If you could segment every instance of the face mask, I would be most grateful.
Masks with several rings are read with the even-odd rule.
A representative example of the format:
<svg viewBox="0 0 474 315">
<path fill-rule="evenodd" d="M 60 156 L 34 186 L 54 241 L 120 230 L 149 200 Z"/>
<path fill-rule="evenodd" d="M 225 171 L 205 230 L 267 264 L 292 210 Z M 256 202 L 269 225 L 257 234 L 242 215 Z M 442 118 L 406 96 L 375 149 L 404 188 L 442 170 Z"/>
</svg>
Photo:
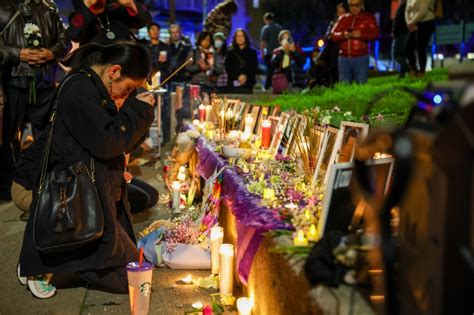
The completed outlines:
<svg viewBox="0 0 474 315">
<path fill-rule="evenodd" d="M 286 46 L 288 44 L 288 40 L 289 39 L 286 38 L 282 39 L 281 44 L 281 46 Z"/>
<path fill-rule="evenodd" d="M 219 49 L 223 47 L 224 42 L 221 40 L 215 40 L 214 43 L 215 48 Z"/>
</svg>

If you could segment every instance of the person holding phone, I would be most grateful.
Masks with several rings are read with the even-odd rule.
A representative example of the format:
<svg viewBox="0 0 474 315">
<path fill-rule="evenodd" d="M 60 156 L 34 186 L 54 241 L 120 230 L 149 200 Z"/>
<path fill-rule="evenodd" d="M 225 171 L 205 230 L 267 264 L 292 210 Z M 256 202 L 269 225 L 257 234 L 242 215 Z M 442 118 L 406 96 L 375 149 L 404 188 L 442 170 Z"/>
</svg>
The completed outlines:
<svg viewBox="0 0 474 315">
<path fill-rule="evenodd" d="M 377 22 L 372 14 L 365 11 L 363 0 L 348 0 L 349 10 L 350 12 L 341 16 L 338 20 L 331 33 L 331 39 L 340 44 L 339 71 L 339 81 L 349 83 L 355 82 L 361 84 L 367 82 L 368 77 L 369 59 L 369 42 L 376 39 L 379 35 L 380 31 Z"/>
<path fill-rule="evenodd" d="M 294 79 L 294 75 L 298 67 L 302 68 L 306 60 L 304 53 L 294 42 L 291 32 L 288 30 L 282 30 L 277 37 L 281 46 L 274 50 L 271 62 L 274 72 L 272 79 L 272 87 L 275 94 L 281 93 L 283 90 L 291 90 Z M 278 77 L 282 77 L 281 74 L 285 76 L 287 83 L 286 89 L 282 86 L 276 89 L 275 84 L 282 81 L 274 80 Z"/>
</svg>

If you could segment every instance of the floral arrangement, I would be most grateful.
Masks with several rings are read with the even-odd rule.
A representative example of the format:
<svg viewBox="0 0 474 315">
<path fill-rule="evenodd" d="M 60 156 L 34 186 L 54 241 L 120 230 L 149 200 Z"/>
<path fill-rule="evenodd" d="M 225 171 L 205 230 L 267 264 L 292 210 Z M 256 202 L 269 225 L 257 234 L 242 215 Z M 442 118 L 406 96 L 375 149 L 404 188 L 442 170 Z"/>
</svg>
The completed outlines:
<svg viewBox="0 0 474 315">
<path fill-rule="evenodd" d="M 23 32 L 26 42 L 26 47 L 33 49 L 39 49 L 41 46 L 41 40 L 42 36 L 40 28 L 36 24 L 30 23 L 26 23 L 24 27 Z M 35 69 L 36 68 L 32 67 L 32 79 L 30 83 L 29 90 L 29 104 L 36 104 L 36 86 Z"/>
</svg>

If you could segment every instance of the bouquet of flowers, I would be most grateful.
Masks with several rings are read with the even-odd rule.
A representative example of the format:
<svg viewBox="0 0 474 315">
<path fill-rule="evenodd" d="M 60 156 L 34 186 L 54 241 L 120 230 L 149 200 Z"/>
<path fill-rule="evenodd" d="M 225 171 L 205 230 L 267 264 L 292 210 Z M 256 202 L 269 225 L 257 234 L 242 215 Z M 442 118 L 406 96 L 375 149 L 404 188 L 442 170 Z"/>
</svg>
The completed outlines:
<svg viewBox="0 0 474 315">
<path fill-rule="evenodd" d="M 26 42 L 27 48 L 34 49 L 40 49 L 42 44 L 41 40 L 42 36 L 40 28 L 36 24 L 30 23 L 26 23 L 23 32 Z M 35 68 L 32 68 L 32 79 L 30 83 L 29 94 L 29 104 L 36 104 L 36 87 Z"/>
</svg>

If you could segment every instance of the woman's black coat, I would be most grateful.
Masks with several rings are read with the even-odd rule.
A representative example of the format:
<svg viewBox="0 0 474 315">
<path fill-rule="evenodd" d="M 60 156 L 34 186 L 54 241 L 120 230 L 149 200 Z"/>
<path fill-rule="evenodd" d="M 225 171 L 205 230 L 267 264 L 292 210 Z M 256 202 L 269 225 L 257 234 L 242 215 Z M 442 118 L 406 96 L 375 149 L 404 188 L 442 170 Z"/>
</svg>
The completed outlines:
<svg viewBox="0 0 474 315">
<path fill-rule="evenodd" d="M 22 275 L 27 276 L 48 273 L 73 272 L 102 269 L 112 267 L 124 266 L 129 262 L 138 258 L 126 191 L 126 185 L 123 179 L 124 163 L 124 153 L 133 147 L 145 134 L 154 119 L 154 112 L 151 106 L 130 96 L 119 113 L 99 77 L 92 69 L 84 69 L 67 82 L 60 95 L 56 122 L 54 132 L 49 166 L 48 170 L 61 170 L 81 160 L 90 166 L 91 155 L 95 160 L 96 174 L 96 185 L 105 219 L 104 233 L 100 241 L 72 252 L 57 254 L 40 254 L 35 248 L 33 241 L 34 200 L 30 217 L 25 230 L 20 259 Z M 37 188 L 33 188 L 36 196 Z"/>
<path fill-rule="evenodd" d="M 253 88 L 256 82 L 256 74 L 258 70 L 258 59 L 257 54 L 255 50 L 249 47 L 242 49 L 234 47 L 229 49 L 225 63 L 225 68 L 228 75 L 228 87 L 229 93 L 253 93 Z M 247 75 L 247 81 L 243 86 L 235 87 L 232 83 L 237 80 L 241 74 Z"/>
</svg>

